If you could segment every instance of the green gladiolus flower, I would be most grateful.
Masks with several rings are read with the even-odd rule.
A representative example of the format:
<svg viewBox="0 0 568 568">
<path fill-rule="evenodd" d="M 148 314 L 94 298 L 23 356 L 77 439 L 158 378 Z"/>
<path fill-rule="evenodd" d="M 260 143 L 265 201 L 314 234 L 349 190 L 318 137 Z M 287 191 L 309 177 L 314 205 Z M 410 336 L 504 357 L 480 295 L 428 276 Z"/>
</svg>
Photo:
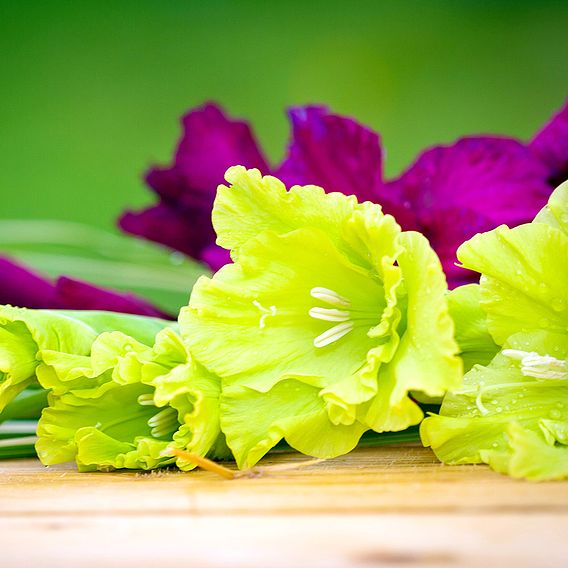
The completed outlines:
<svg viewBox="0 0 568 568">
<path fill-rule="evenodd" d="M 56 350 L 62 353 L 81 355 L 88 355 L 93 342 L 101 332 L 120 330 L 142 341 L 152 341 L 156 333 L 170 323 L 160 319 L 131 315 L 105 312 L 34 310 L 0 305 L 0 411 L 19 393 L 36 381 L 36 371 L 40 363 L 36 354 L 41 350 Z"/>
<path fill-rule="evenodd" d="M 40 351 L 38 355 L 42 362 L 38 370 L 38 379 L 43 387 L 50 390 L 48 407 L 43 413 L 38 426 L 37 454 L 45 465 L 75 460 L 80 471 L 121 468 L 152 469 L 174 464 L 187 471 L 196 465 L 174 456 L 171 449 L 180 448 L 202 456 L 227 457 L 227 452 L 219 426 L 219 403 L 220 381 L 192 359 L 183 343 L 173 329 L 165 328 L 157 334 L 155 343 L 150 347 L 120 332 L 104 333 L 94 340 L 89 356 L 73 355 L 51 350 Z"/>
<path fill-rule="evenodd" d="M 465 375 L 463 388 L 445 396 L 440 415 L 426 418 L 420 427 L 424 445 L 431 447 L 441 461 L 451 464 L 472 463 L 486 463 L 496 470 L 510 475 L 534 480 L 554 479 L 568 477 L 568 334 L 555 334 L 544 331 L 514 334 L 507 342 L 504 348 L 487 367 L 478 365 Z"/>
<path fill-rule="evenodd" d="M 515 476 L 538 480 L 568 477 L 568 262 L 568 184 L 564 183 L 554 192 L 548 204 L 531 223 L 513 229 L 503 226 L 487 233 L 477 235 L 460 247 L 457 254 L 465 267 L 481 272 L 479 304 L 487 318 L 487 328 L 495 342 L 504 347 L 488 366 L 475 365 L 464 378 L 464 388 L 446 395 L 439 416 L 430 416 L 421 425 L 421 434 L 425 445 L 430 445 L 441 460 L 447 463 L 487 463 L 496 470 Z M 468 309 L 465 297 L 455 297 L 454 315 L 464 314 Z M 476 355 L 480 363 L 489 351 Z"/>
<path fill-rule="evenodd" d="M 219 186 L 212 219 L 218 236 L 217 243 L 230 251 L 235 264 L 225 266 L 212 278 L 201 277 L 194 288 L 189 306 L 180 313 L 181 332 L 194 357 L 215 375 L 222 377 L 221 427 L 240 467 L 252 466 L 282 438 L 301 452 L 326 459 L 352 450 L 365 430 L 398 431 L 422 421 L 423 413 L 407 393 L 416 391 L 435 398 L 461 383 L 462 369 L 446 299 L 446 284 L 439 260 L 422 234 L 401 231 L 393 217 L 383 214 L 379 206 L 337 193 L 328 194 L 316 186 L 286 188 L 278 179 L 239 167 L 229 168 L 226 178 L 232 187 Z"/>
</svg>

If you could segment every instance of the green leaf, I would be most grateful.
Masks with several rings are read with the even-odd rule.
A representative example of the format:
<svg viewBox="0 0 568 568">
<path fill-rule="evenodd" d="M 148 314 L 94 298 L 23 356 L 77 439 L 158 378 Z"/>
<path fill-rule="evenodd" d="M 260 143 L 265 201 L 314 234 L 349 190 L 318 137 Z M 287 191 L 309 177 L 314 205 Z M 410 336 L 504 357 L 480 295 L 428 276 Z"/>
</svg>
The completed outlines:
<svg viewBox="0 0 568 568">
<path fill-rule="evenodd" d="M 78 278 L 99 285 L 136 293 L 155 303 L 167 312 L 177 313 L 180 307 L 187 304 L 190 289 L 199 276 L 209 272 L 205 266 L 169 249 L 141 239 L 113 233 L 78 223 L 59 221 L 19 220 L 1 220 L 0 225 L 0 251 L 34 268 L 47 276 L 56 277 L 62 275 Z"/>
</svg>

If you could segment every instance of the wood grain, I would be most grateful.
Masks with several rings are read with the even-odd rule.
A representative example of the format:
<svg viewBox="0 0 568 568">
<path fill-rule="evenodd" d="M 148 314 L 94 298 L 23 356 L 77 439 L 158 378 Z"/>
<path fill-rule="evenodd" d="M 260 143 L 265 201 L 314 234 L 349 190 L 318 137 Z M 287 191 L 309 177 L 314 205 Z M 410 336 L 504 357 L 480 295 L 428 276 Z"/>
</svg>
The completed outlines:
<svg viewBox="0 0 568 568">
<path fill-rule="evenodd" d="M 450 467 L 439 464 L 429 450 L 412 446 L 359 449 L 344 457 L 293 470 L 269 471 L 272 465 L 301 463 L 307 458 L 294 454 L 276 454 L 261 464 L 267 468 L 261 477 L 228 481 L 204 471 L 148 473 L 125 472 L 78 474 L 71 465 L 46 468 L 34 460 L 0 462 L 0 555 L 2 566 L 101 566 L 142 566 L 164 561 L 201 567 L 267 567 L 302 566 L 311 567 L 434 566 L 568 566 L 568 483 L 559 482 L 535 484 L 502 477 L 483 466 Z"/>
</svg>

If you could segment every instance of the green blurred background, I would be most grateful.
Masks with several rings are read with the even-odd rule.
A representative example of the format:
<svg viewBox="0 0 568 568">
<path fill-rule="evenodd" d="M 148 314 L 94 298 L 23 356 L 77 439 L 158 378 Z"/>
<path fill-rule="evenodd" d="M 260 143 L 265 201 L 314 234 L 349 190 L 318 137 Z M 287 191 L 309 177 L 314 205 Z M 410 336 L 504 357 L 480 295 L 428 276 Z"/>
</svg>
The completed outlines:
<svg viewBox="0 0 568 568">
<path fill-rule="evenodd" d="M 249 119 L 272 161 L 282 158 L 289 129 L 283 111 L 288 104 L 325 102 L 338 112 L 352 115 L 380 131 L 387 151 L 386 170 L 390 176 L 402 170 L 422 147 L 472 133 L 500 133 L 526 138 L 563 103 L 568 90 L 568 1 L 424 1 L 326 2 L 134 1 L 1 1 L 0 6 L 0 160 L 1 218 L 52 218 L 83 221 L 108 229 L 124 206 L 138 206 L 151 202 L 140 175 L 152 163 L 167 163 L 180 133 L 178 119 L 184 111 L 209 99 L 220 101 L 234 115 Z"/>
</svg>

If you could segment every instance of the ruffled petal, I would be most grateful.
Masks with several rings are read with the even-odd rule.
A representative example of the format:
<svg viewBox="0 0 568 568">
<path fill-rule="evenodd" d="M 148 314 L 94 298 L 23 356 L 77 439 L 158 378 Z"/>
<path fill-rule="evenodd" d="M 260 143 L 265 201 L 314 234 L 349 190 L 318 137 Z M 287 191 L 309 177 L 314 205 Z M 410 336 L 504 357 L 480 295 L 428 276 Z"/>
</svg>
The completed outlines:
<svg viewBox="0 0 568 568">
<path fill-rule="evenodd" d="M 386 212 L 390 212 L 391 204 L 403 205 L 415 213 L 414 227 L 406 227 L 404 218 L 399 219 L 403 227 L 417 229 L 427 236 L 440 256 L 452 287 L 468 281 L 468 276 L 453 266 L 457 247 L 476 233 L 490 230 L 503 223 L 512 226 L 531 221 L 536 214 L 545 204 L 551 192 L 547 179 L 546 167 L 524 146 L 515 140 L 490 137 L 465 138 L 448 147 L 438 147 L 428 150 L 397 180 L 389 184 L 384 190 L 384 207 Z"/>
<path fill-rule="evenodd" d="M 356 195 L 359 201 L 376 200 L 376 193 L 382 182 L 382 151 L 379 135 L 351 119 L 330 113 L 325 107 L 317 106 L 291 108 L 289 112 L 292 128 L 292 137 L 286 158 L 275 174 L 288 186 L 313 184 L 324 187 L 330 192 L 338 192 L 348 195 Z"/>
<path fill-rule="evenodd" d="M 224 387 L 221 402 L 221 425 L 239 468 L 252 467 L 283 438 L 295 449 L 308 455 L 321 458 L 332 458 L 349 452 L 356 446 L 366 427 L 358 422 L 348 425 L 335 425 L 329 421 L 325 404 L 319 395 L 319 389 L 294 380 L 285 380 L 275 385 L 267 394 L 243 387 Z"/>
<path fill-rule="evenodd" d="M 40 363 L 37 355 L 42 351 L 54 351 L 60 353 L 70 372 L 85 362 L 81 359 L 90 353 L 91 347 L 97 336 L 104 331 L 121 329 L 139 339 L 143 340 L 153 336 L 170 322 L 153 318 L 145 318 L 141 316 L 101 312 L 32 310 L 2 306 L 0 312 L 0 410 L 17 394 L 36 381 Z"/>
<path fill-rule="evenodd" d="M 459 248 L 458 256 L 466 267 L 481 273 L 481 304 L 488 317 L 488 329 L 497 343 L 502 344 L 513 334 L 521 330 L 527 331 L 545 329 L 560 333 L 566 332 L 568 317 L 568 264 L 558 260 L 568 258 L 568 235 L 545 224 L 533 223 L 510 229 L 505 226 L 474 237 Z"/>
<path fill-rule="evenodd" d="M 38 455 L 45 465 L 75 460 L 80 471 L 127 468 L 132 469 L 152 469 L 174 464 L 185 470 L 194 468 L 195 464 L 174 456 L 171 449 L 179 448 L 204 456 L 210 453 L 220 458 L 219 450 L 225 443 L 220 443 L 219 408 L 220 381 L 191 358 L 179 336 L 170 328 L 163 328 L 156 336 L 154 345 L 145 344 L 123 333 L 117 332 L 104 333 L 96 338 L 88 356 L 71 355 L 53 350 L 40 351 L 37 358 L 41 361 L 38 377 L 41 385 L 50 390 L 49 407 L 44 410 L 38 426 Z M 76 360 L 70 365 L 70 357 Z"/>
</svg>

